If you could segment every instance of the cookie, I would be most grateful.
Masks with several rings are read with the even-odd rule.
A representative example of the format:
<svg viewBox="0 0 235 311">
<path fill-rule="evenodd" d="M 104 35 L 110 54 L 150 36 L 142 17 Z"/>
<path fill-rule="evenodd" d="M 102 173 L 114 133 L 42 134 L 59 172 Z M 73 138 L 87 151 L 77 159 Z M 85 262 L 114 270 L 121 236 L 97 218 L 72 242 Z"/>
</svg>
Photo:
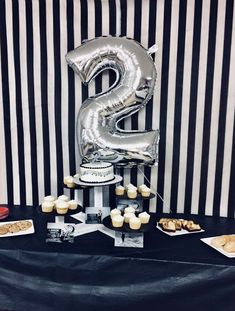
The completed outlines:
<svg viewBox="0 0 235 311">
<path fill-rule="evenodd" d="M 235 253 L 235 242 L 234 241 L 230 241 L 226 243 L 223 247 L 223 249 L 227 252 L 231 253 Z"/>
<path fill-rule="evenodd" d="M 16 224 L 18 223 L 14 223 L 9 227 L 8 232 L 11 233 L 15 233 L 20 231 L 20 227 Z"/>
<path fill-rule="evenodd" d="M 0 226 L 0 235 L 4 235 L 4 234 L 8 233 L 8 229 L 6 227 L 2 226 Z"/>
<path fill-rule="evenodd" d="M 28 229 L 32 226 L 32 223 L 30 221 L 24 220 L 26 221 L 19 221 L 17 224 L 20 229 L 20 230 L 24 231 Z"/>
</svg>

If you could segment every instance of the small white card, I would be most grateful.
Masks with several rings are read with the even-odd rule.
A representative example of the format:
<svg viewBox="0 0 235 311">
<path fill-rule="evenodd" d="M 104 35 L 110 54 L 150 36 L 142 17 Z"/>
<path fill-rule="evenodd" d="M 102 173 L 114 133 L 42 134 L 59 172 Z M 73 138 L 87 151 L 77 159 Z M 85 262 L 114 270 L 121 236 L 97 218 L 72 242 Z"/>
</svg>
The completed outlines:
<svg viewBox="0 0 235 311">
<path fill-rule="evenodd" d="M 86 213 L 86 221 L 84 221 L 88 224 L 102 224 L 103 219 L 109 215 L 110 213 L 110 207 L 99 207 L 93 206 L 95 207 L 86 207 L 85 211 Z"/>
<path fill-rule="evenodd" d="M 47 226 L 47 235 L 46 242 L 62 243 L 66 242 L 67 243 L 72 243 L 74 242 L 75 224 L 73 223 L 69 223 L 57 222 L 55 223 L 48 223 Z"/>
</svg>

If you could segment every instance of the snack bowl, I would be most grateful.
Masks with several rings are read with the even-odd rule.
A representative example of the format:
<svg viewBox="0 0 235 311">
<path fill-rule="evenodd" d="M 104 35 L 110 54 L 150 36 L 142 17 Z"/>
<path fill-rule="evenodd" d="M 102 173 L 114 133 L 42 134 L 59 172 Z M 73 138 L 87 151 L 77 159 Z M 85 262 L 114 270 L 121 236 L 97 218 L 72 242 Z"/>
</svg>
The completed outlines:
<svg viewBox="0 0 235 311">
<path fill-rule="evenodd" d="M 9 208 L 6 206 L 0 205 L 0 220 L 3 219 L 7 218 L 9 215 Z"/>
</svg>

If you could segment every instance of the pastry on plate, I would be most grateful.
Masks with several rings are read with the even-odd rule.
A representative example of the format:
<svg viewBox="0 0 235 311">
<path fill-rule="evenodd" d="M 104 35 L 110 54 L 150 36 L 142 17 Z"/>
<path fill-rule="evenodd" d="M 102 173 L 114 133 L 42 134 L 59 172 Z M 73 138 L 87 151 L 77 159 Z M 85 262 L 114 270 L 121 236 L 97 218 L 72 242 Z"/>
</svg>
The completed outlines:
<svg viewBox="0 0 235 311">
<path fill-rule="evenodd" d="M 164 231 L 171 232 L 175 232 L 176 230 L 176 226 L 175 222 L 171 221 L 173 220 L 169 220 L 161 223 L 161 226 Z"/>
</svg>

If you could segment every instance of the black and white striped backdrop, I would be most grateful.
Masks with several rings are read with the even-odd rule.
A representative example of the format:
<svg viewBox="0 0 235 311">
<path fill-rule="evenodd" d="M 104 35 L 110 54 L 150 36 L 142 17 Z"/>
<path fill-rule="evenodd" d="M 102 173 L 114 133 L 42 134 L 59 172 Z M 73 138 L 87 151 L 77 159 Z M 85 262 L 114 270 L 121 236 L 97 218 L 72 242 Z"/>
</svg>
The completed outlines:
<svg viewBox="0 0 235 311">
<path fill-rule="evenodd" d="M 152 189 L 158 190 L 159 196 L 151 201 L 150 210 L 172 211 L 230 217 L 234 217 L 235 207 L 235 131 L 234 125 L 235 85 L 234 73 L 235 65 L 235 9 L 233 0 L 57 0 L 0 0 L 0 175 L 1 179 L 0 202 L 19 205 L 37 205 L 43 196 L 50 194 L 58 195 L 64 193 L 63 176 L 77 173 L 80 162 L 75 133 L 76 116 L 82 103 L 88 96 L 107 88 L 114 77 L 104 74 L 88 87 L 82 85 L 80 80 L 68 66 L 65 60 L 65 54 L 81 44 L 82 40 L 109 34 L 133 38 L 147 48 L 156 43 L 158 47 L 155 57 L 158 73 L 157 85 L 152 99 L 143 110 L 124 122 L 123 126 L 127 129 L 160 129 L 159 167 L 144 168 L 144 173 L 151 182 Z M 126 169 L 121 172 L 124 176 L 124 183 L 140 184 L 144 182 L 143 174 L 137 169 Z"/>
</svg>

